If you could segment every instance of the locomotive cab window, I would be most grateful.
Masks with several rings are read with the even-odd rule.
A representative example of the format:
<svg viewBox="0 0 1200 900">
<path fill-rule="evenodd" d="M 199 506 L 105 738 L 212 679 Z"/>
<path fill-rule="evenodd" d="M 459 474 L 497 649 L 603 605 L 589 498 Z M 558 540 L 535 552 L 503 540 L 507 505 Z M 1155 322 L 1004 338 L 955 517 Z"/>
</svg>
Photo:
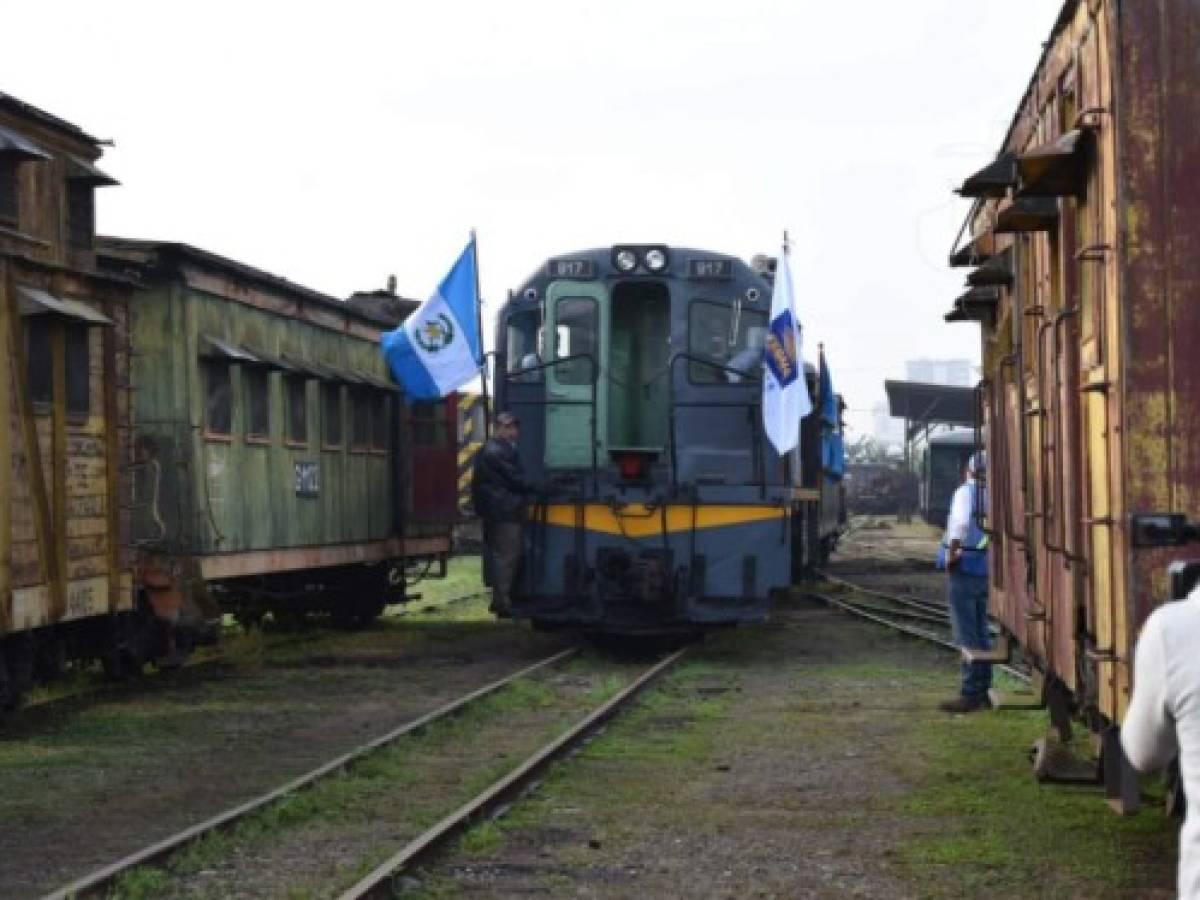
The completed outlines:
<svg viewBox="0 0 1200 900">
<path fill-rule="evenodd" d="M 598 357 L 598 327 L 597 304 L 593 299 L 571 297 L 558 301 L 555 316 L 555 360 L 568 360 L 554 365 L 554 376 L 561 385 L 579 385 L 590 384 L 595 376 L 595 371 L 600 361 Z"/>
<path fill-rule="evenodd" d="M 765 312 L 747 309 L 738 304 L 726 305 L 702 300 L 691 303 L 689 310 L 689 354 L 709 362 L 693 359 L 689 364 L 689 380 L 695 384 L 733 384 L 757 381 L 761 378 L 762 353 L 767 333 L 768 320 Z"/>
<path fill-rule="evenodd" d="M 205 394 L 205 433 L 210 436 L 227 437 L 232 434 L 232 402 L 231 369 L 229 363 L 219 360 L 208 360 L 202 364 Z"/>
<path fill-rule="evenodd" d="M 336 383 L 322 382 L 321 387 L 323 435 L 323 441 L 325 448 L 336 449 L 342 447 L 343 437 L 342 386 Z"/>
<path fill-rule="evenodd" d="M 308 440 L 307 415 L 307 381 L 304 377 L 290 376 L 284 379 L 286 405 L 287 437 L 289 443 L 302 446 L 307 444 Z"/>
<path fill-rule="evenodd" d="M 509 314 L 506 327 L 506 369 L 512 380 L 520 382 L 541 382 L 543 375 L 542 371 L 521 371 L 537 367 L 543 362 L 541 342 L 541 316 L 537 310 L 528 310 Z"/>
<path fill-rule="evenodd" d="M 245 386 L 246 436 L 248 441 L 259 443 L 270 442 L 270 374 L 268 369 L 260 367 L 245 367 L 243 371 L 243 381 Z"/>
</svg>

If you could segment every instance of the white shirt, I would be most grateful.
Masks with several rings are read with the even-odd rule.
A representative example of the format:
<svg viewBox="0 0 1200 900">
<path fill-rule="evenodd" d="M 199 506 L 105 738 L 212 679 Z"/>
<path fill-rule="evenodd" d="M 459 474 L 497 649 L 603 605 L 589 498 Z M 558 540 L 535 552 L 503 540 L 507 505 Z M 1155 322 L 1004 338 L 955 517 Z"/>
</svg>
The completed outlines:
<svg viewBox="0 0 1200 900">
<path fill-rule="evenodd" d="M 1141 772 L 1163 768 L 1178 752 L 1187 802 L 1187 812 L 1180 839 L 1178 890 L 1180 898 L 1200 898 L 1200 790 L 1200 655 L 1195 651 L 1200 644 L 1200 588 L 1196 588 L 1185 601 L 1168 603 L 1153 612 L 1146 621 L 1136 646 L 1133 696 L 1121 728 L 1121 741 L 1130 763 Z"/>
<path fill-rule="evenodd" d="M 968 480 L 958 487 L 953 496 L 948 516 L 945 542 L 948 547 L 954 539 L 964 544 L 970 525 L 973 511 L 972 506 L 972 498 L 974 479 L 968 476 Z"/>
</svg>

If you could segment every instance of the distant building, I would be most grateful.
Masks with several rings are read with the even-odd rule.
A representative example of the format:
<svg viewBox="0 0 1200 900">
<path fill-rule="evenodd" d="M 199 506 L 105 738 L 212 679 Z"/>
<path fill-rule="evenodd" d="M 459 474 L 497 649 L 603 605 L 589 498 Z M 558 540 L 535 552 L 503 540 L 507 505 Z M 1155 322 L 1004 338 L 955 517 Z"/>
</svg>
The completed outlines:
<svg viewBox="0 0 1200 900">
<path fill-rule="evenodd" d="M 976 383 L 975 367 L 966 359 L 937 360 L 933 359 L 908 360 L 905 365 L 906 373 L 906 380 L 931 384 L 971 387 Z"/>
<path fill-rule="evenodd" d="M 899 448 L 904 444 L 904 424 L 902 419 L 891 417 L 887 401 L 878 401 L 871 407 L 872 423 L 872 432 L 876 441 L 887 446 Z"/>
</svg>

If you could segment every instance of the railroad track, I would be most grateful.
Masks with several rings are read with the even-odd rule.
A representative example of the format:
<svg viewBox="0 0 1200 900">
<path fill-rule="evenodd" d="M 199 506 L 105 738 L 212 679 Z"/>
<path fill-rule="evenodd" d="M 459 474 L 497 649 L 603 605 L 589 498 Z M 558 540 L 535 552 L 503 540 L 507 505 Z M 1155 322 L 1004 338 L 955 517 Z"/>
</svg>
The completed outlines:
<svg viewBox="0 0 1200 900">
<path fill-rule="evenodd" d="M 177 677 L 181 672 L 193 677 L 209 671 L 217 671 L 230 665 L 224 657 L 206 655 L 202 657 L 191 656 L 178 668 L 158 670 L 119 680 L 98 680 L 94 683 L 41 699 L 25 702 L 15 709 L 0 715 L 0 729 L 8 722 L 17 722 L 23 717 L 42 717 L 60 710 L 94 701 L 114 699 L 127 693 L 159 687 L 159 679 Z M 284 650 L 328 637 L 329 632 L 323 630 L 274 636 L 265 643 L 264 649 L 271 651 Z M 491 595 L 486 589 L 436 602 L 436 609 L 448 607 Z M 392 618 L 401 618 L 415 614 L 415 610 L 403 609 L 393 614 Z"/>
<path fill-rule="evenodd" d="M 207 836 L 230 830 L 240 822 L 329 778 L 344 773 L 377 752 L 458 713 L 474 703 L 526 677 L 564 661 L 576 653 L 578 648 L 568 648 L 474 691 L 370 741 L 265 794 L 241 804 L 90 873 L 46 896 L 48 900 L 111 895 L 124 875 L 144 866 L 164 866 L 175 856 Z M 409 867 L 432 854 L 482 816 L 492 813 L 524 791 L 551 762 L 578 746 L 684 655 L 687 650 L 680 650 L 652 664 L 628 684 L 566 731 L 540 748 L 498 780 L 412 840 L 340 896 L 347 898 L 392 896 L 391 880 Z"/>
<path fill-rule="evenodd" d="M 870 602 L 861 599 L 837 598 L 818 591 L 807 591 L 810 595 L 830 606 L 904 634 L 938 645 L 957 653 L 960 648 L 952 641 L 950 617 L 945 603 L 930 599 L 885 592 L 861 586 L 818 569 L 818 574 L 827 581 L 862 597 L 870 598 Z M 1011 665 L 1001 664 L 996 667 L 1021 681 L 1029 682 L 1030 674 Z"/>
</svg>

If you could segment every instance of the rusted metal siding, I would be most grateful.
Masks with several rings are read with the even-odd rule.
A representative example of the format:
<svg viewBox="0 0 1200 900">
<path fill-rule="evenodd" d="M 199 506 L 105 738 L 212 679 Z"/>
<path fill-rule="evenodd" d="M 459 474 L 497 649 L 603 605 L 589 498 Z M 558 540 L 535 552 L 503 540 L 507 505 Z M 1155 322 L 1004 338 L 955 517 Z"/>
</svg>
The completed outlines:
<svg viewBox="0 0 1200 900">
<path fill-rule="evenodd" d="M 1020 156 L 1080 126 L 1090 131 L 1090 147 L 1082 162 L 1087 185 L 1081 197 L 1060 196 L 1058 220 L 1049 231 L 995 236 L 996 247 L 1011 247 L 1016 261 L 1014 286 L 1002 294 L 996 322 L 983 328 L 989 448 L 992 452 L 993 544 L 992 611 L 1038 664 L 1070 686 L 1084 705 L 1119 723 L 1128 701 L 1132 650 L 1139 625 L 1166 594 L 1165 565 L 1180 553 L 1132 548 L 1129 523 L 1134 513 L 1173 512 L 1200 518 L 1200 356 L 1193 348 L 1200 331 L 1200 190 L 1191 171 L 1200 155 L 1200 95 L 1193 63 L 1200 48 L 1200 8 L 1184 0 L 1132 4 L 1105 0 L 1067 2 L 1002 149 Z M 971 225 L 975 237 L 989 233 L 1011 198 L 982 202 Z"/>
<path fill-rule="evenodd" d="M 1187 0 L 1159 0 L 1153 3 L 1123 3 L 1119 9 L 1119 53 L 1122 71 L 1119 96 L 1120 210 L 1124 257 L 1120 333 L 1126 351 L 1123 368 L 1125 504 L 1129 512 L 1179 512 L 1200 519 L 1200 355 L 1195 347 L 1200 336 L 1200 188 L 1195 171 L 1200 155 L 1200 84 L 1195 63 L 1200 50 L 1200 6 Z M 1180 552 L 1128 549 L 1129 565 L 1125 574 L 1130 637 L 1166 593 L 1165 565 Z M 1118 700 L 1123 711 L 1129 681 L 1125 672 Z"/>
</svg>

